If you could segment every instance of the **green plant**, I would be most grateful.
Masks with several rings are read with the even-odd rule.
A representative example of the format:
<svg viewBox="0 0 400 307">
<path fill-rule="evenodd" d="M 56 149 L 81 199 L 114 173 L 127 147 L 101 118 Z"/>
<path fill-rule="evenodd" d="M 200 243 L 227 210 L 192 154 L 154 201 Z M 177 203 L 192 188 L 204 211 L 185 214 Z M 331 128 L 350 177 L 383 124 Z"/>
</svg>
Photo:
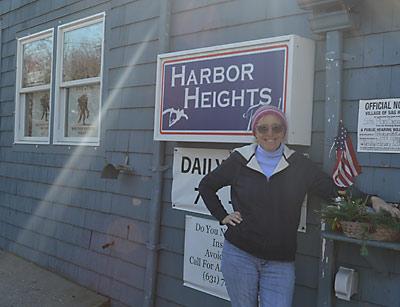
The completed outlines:
<svg viewBox="0 0 400 307">
<path fill-rule="evenodd" d="M 365 244 L 365 240 L 393 240 L 393 238 L 398 238 L 400 233 L 400 218 L 391 216 L 389 212 L 385 211 L 376 212 L 371 208 L 367 207 L 365 202 L 360 199 L 353 200 L 349 197 L 335 198 L 330 204 L 320 210 L 322 220 L 330 226 L 331 230 L 343 232 L 348 236 L 358 238 L 364 241 L 361 248 L 361 254 L 365 256 L 368 252 Z"/>
<path fill-rule="evenodd" d="M 370 216 L 370 223 L 375 227 L 379 226 L 380 225 L 394 230 L 400 232 L 400 218 L 391 216 L 389 212 L 381 210 L 381 211 L 375 213 L 371 213 Z"/>
<path fill-rule="evenodd" d="M 391 216 L 389 212 L 383 211 L 376 212 L 371 208 L 367 207 L 365 201 L 358 199 L 345 198 L 343 197 L 334 199 L 331 203 L 321 210 L 321 218 L 331 226 L 332 230 L 338 230 L 338 223 L 344 221 L 366 223 L 370 226 L 369 230 L 376 228 L 378 226 L 383 226 L 400 232 L 400 218 Z"/>
<path fill-rule="evenodd" d="M 370 220 L 370 215 L 368 212 L 367 206 L 365 204 L 361 199 L 353 200 L 346 198 L 342 197 L 335 199 L 328 205 L 321 210 L 321 217 L 326 223 L 330 225 L 331 229 L 335 231 L 340 229 L 341 231 L 340 222 L 345 221 L 368 223 Z"/>
</svg>

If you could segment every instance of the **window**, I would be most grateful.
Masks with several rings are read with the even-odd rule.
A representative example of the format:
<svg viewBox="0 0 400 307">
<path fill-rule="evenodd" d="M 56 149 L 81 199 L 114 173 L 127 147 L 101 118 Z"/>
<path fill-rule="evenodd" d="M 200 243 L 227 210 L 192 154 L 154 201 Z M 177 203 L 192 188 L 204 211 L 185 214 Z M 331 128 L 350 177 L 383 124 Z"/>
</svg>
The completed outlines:
<svg viewBox="0 0 400 307">
<path fill-rule="evenodd" d="M 96 146 L 99 144 L 100 128 L 101 101 L 104 24 L 104 13 L 93 16 L 57 27 L 56 63 L 54 71 L 55 81 L 53 86 L 52 77 L 53 29 L 18 40 L 18 60 L 17 71 L 16 128 L 15 139 L 16 143 L 47 143 L 75 145 L 79 144 Z M 51 101 L 51 89 L 55 90 L 54 102 Z M 54 126 L 50 129 L 49 124 L 54 115 Z"/>
<path fill-rule="evenodd" d="M 59 144 L 71 144 L 78 143 L 98 145 L 100 132 L 101 84 L 104 23 L 104 13 L 87 19 L 65 25 L 58 28 L 57 74 L 56 79 L 56 105 L 54 143 Z"/>
<path fill-rule="evenodd" d="M 17 46 L 17 71 L 16 94 L 15 133 L 15 143 L 48 143 L 49 139 L 51 107 L 50 103 L 51 91 L 52 67 L 53 37 L 53 31 L 49 30 L 31 36 L 19 39 Z"/>
</svg>

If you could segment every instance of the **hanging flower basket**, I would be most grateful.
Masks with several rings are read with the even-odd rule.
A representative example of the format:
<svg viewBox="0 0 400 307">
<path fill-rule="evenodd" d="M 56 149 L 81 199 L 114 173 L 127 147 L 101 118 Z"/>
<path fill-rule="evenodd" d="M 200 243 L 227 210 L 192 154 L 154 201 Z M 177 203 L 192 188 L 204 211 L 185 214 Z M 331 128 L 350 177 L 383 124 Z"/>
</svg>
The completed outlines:
<svg viewBox="0 0 400 307">
<path fill-rule="evenodd" d="M 341 221 L 340 224 L 343 233 L 347 236 L 352 238 L 361 239 L 365 239 L 365 235 L 368 231 L 369 225 L 368 223 L 357 222 L 345 221 Z"/>
<path fill-rule="evenodd" d="M 321 210 L 321 217 L 326 223 L 330 225 L 332 230 L 342 232 L 349 237 L 363 240 L 394 241 L 400 241 L 400 219 L 396 217 L 392 217 L 389 213 L 384 211 L 376 212 L 371 208 L 367 207 L 361 200 L 352 200 L 348 198 L 337 198 L 332 203 Z"/>
<path fill-rule="evenodd" d="M 385 226 L 379 225 L 381 226 L 377 226 L 376 231 L 370 234 L 369 238 L 367 239 L 373 240 L 386 241 L 390 241 L 394 242 L 396 241 L 400 241 L 400 232 Z"/>
<path fill-rule="evenodd" d="M 392 242 L 400 240 L 400 232 L 394 229 L 382 225 L 378 225 L 374 227 L 369 223 L 342 221 L 340 223 L 343 233 L 347 236 L 352 238 L 361 239 L 373 240 L 384 241 L 388 241 Z"/>
</svg>

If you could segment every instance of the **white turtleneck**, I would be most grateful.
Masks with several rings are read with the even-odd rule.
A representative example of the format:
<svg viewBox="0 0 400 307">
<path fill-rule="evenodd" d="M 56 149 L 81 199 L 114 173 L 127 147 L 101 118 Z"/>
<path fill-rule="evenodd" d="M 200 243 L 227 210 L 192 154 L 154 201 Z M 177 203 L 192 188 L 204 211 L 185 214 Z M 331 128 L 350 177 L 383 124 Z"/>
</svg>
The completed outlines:
<svg viewBox="0 0 400 307">
<path fill-rule="evenodd" d="M 256 159 L 260 166 L 263 171 L 264 175 L 269 179 L 270 177 L 273 173 L 282 156 L 284 147 L 282 143 L 278 148 L 278 149 L 272 152 L 266 151 L 259 145 L 257 146 L 255 154 Z"/>
</svg>

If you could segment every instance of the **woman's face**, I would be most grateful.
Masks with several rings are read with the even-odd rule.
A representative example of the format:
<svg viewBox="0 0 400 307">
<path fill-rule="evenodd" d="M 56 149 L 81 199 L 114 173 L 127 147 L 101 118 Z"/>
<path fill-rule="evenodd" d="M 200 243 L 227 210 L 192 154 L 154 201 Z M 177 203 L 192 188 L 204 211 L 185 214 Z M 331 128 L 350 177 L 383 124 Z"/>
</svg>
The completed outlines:
<svg viewBox="0 0 400 307">
<path fill-rule="evenodd" d="M 280 118 L 272 114 L 268 114 L 260 119 L 257 124 L 255 128 L 255 135 L 257 143 L 265 150 L 271 152 L 275 151 L 280 145 L 284 141 L 285 135 L 285 129 L 283 124 Z"/>
</svg>

